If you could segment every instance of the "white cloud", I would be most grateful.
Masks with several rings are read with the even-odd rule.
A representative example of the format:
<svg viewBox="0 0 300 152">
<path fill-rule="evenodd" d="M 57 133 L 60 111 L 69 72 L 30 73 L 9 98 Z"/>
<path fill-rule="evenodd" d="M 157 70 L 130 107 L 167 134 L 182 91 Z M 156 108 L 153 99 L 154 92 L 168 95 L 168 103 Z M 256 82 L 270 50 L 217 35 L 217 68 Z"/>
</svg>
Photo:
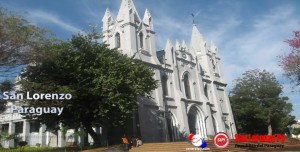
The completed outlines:
<svg viewBox="0 0 300 152">
<path fill-rule="evenodd" d="M 155 27 L 155 31 L 157 32 L 156 37 L 156 39 L 157 47 L 160 48 L 160 49 L 165 47 L 166 40 L 169 38 L 172 42 L 174 46 L 175 45 L 175 41 L 177 38 L 180 42 L 184 39 L 187 43 L 189 41 L 191 33 L 190 32 L 192 27 L 191 24 L 187 24 L 183 22 L 178 22 L 178 20 L 172 18 L 166 15 L 162 15 L 154 19 Z"/>
<path fill-rule="evenodd" d="M 228 38 L 230 37 L 229 33 L 235 30 L 235 28 L 236 28 L 242 24 L 242 22 L 243 21 L 239 20 L 233 16 L 229 17 L 223 22 L 215 24 L 219 24 L 215 27 L 217 28 L 211 29 L 211 32 L 207 33 L 206 38 L 207 42 L 213 41 L 217 46 L 218 44 L 225 45 L 227 42 L 228 44 Z"/>
<path fill-rule="evenodd" d="M 233 35 L 231 35 L 229 39 L 225 39 L 221 36 L 219 40 L 222 45 L 220 50 L 221 56 L 225 61 L 223 65 L 223 70 L 226 71 L 226 76 L 230 70 L 231 74 L 227 78 L 228 83 L 229 83 L 239 75 L 248 69 L 253 69 L 257 68 L 266 70 L 274 73 L 278 77 L 282 77 L 282 71 L 278 65 L 278 55 L 282 54 L 283 50 L 287 49 L 286 45 L 283 41 L 290 34 L 292 30 L 296 29 L 299 24 L 297 19 L 293 17 L 293 9 L 288 5 L 275 8 L 262 16 L 258 16 L 254 22 L 250 22 L 250 28 L 245 30 L 240 33 Z M 230 68 L 234 66 L 234 70 Z M 225 38 L 229 38 L 226 35 Z M 249 24 L 249 21 L 246 23 Z"/>
<path fill-rule="evenodd" d="M 44 11 L 38 10 L 31 10 L 29 11 L 28 12 L 28 17 L 32 23 L 33 22 L 35 24 L 44 23 L 48 23 L 57 25 L 58 27 L 62 29 L 70 32 L 77 33 L 81 31 L 82 30 L 64 21 L 57 16 L 54 15 Z"/>
<path fill-rule="evenodd" d="M 212 32 L 211 37 L 216 39 L 219 43 L 219 52 L 222 59 L 222 65 L 226 80 L 229 85 L 229 89 L 232 89 L 232 81 L 241 76 L 241 74 L 250 69 L 265 69 L 270 72 L 274 73 L 276 77 L 283 85 L 284 96 L 288 96 L 290 98 L 289 102 L 293 104 L 293 110 L 292 114 L 297 116 L 300 120 L 300 107 L 298 101 L 300 97 L 299 93 L 293 91 L 289 82 L 284 78 L 282 69 L 278 65 L 279 60 L 278 56 L 289 50 L 289 47 L 283 41 L 292 35 L 292 31 L 299 28 L 300 22 L 295 13 L 294 7 L 289 5 L 285 5 L 274 8 L 266 13 L 259 15 L 252 21 L 244 18 L 242 22 L 232 20 L 232 27 L 227 29 L 233 31 L 227 32 L 221 28 L 220 31 L 225 31 L 223 35 L 218 36 L 218 32 Z M 242 32 L 234 33 L 235 28 L 238 28 Z M 225 20 L 224 23 L 219 24 L 226 24 Z"/>
</svg>

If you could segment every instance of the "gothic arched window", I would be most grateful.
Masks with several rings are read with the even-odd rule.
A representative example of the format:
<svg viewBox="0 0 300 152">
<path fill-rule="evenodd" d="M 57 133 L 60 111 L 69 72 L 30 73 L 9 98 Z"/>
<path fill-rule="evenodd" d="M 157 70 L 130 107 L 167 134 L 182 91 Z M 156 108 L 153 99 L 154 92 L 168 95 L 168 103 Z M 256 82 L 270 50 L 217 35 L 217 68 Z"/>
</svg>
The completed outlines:
<svg viewBox="0 0 300 152">
<path fill-rule="evenodd" d="M 116 48 L 120 48 L 121 46 L 121 40 L 120 35 L 121 34 L 117 33 L 115 35 L 115 44 Z"/>
<path fill-rule="evenodd" d="M 204 91 L 205 96 L 209 99 L 208 92 L 208 88 L 207 84 L 205 84 Z"/>
<path fill-rule="evenodd" d="M 140 48 L 143 48 L 143 33 L 141 31 L 139 34 L 140 46 Z"/>
<path fill-rule="evenodd" d="M 163 96 L 168 96 L 168 88 L 167 77 L 164 75 L 161 80 L 162 87 L 163 91 Z"/>
<path fill-rule="evenodd" d="M 184 77 L 184 82 L 185 94 L 187 99 L 191 99 L 191 95 L 190 86 L 188 74 L 185 74 Z"/>
</svg>

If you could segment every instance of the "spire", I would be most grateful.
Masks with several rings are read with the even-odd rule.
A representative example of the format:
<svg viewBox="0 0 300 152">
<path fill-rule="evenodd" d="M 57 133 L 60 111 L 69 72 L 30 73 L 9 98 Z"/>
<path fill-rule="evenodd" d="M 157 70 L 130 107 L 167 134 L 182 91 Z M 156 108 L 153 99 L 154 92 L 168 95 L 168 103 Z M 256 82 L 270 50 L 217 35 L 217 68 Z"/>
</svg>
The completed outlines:
<svg viewBox="0 0 300 152">
<path fill-rule="evenodd" d="M 190 49 L 191 49 L 193 53 L 204 51 L 205 51 L 205 43 L 203 39 L 203 37 L 199 31 L 196 25 L 194 24 L 193 23 L 192 34 L 190 44 Z"/>
<path fill-rule="evenodd" d="M 143 21 L 147 26 L 148 24 L 149 28 L 153 30 L 153 24 L 152 17 L 150 11 L 146 8 L 144 15 Z"/>
<path fill-rule="evenodd" d="M 210 50 L 214 53 L 218 52 L 217 51 L 217 48 L 213 41 L 211 41 Z"/>
<path fill-rule="evenodd" d="M 180 50 L 181 48 L 180 44 L 179 44 L 178 40 L 176 40 L 175 49 L 176 50 Z"/>
<path fill-rule="evenodd" d="M 168 37 L 165 48 L 167 51 L 167 49 L 171 49 L 173 45 L 172 44 L 169 38 Z"/>
<path fill-rule="evenodd" d="M 122 1 L 117 17 L 117 19 L 116 19 L 118 22 L 126 20 L 124 21 L 132 21 L 136 20 L 141 21 L 141 20 L 136 9 L 134 4 L 132 0 L 122 0 Z M 133 14 L 134 14 L 134 20 L 132 20 L 130 15 Z"/>
<path fill-rule="evenodd" d="M 185 41 L 183 40 L 181 45 L 183 49 L 187 50 L 187 46 Z"/>
<path fill-rule="evenodd" d="M 111 25 L 113 23 L 113 19 L 110 12 L 108 8 L 107 8 L 104 15 L 102 19 L 102 21 L 105 27 L 105 25 L 106 23 L 106 27 L 108 25 Z M 107 28 L 103 28 L 105 29 Z"/>
<path fill-rule="evenodd" d="M 168 38 L 166 43 L 165 50 L 165 55 L 166 61 L 164 61 L 168 64 L 172 65 L 173 63 L 173 51 L 172 50 L 173 46 L 170 40 Z"/>
</svg>

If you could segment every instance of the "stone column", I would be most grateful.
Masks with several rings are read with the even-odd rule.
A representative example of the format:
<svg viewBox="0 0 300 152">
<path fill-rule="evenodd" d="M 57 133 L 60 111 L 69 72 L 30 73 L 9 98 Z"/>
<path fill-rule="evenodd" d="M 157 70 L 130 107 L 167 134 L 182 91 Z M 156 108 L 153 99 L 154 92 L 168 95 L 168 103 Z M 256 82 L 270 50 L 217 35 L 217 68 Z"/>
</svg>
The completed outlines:
<svg viewBox="0 0 300 152">
<path fill-rule="evenodd" d="M 11 135 L 15 133 L 15 123 L 13 122 L 9 122 L 9 130 L 8 131 L 9 135 Z M 10 141 L 9 139 L 9 147 L 14 147 L 14 143 L 15 145 L 14 140 L 15 139 L 11 139 Z"/>
<path fill-rule="evenodd" d="M 23 141 L 27 141 L 27 143 L 30 141 L 28 141 L 30 129 L 30 123 L 26 120 L 24 120 L 23 123 L 23 132 L 22 139 Z"/>
<path fill-rule="evenodd" d="M 42 146 L 46 146 L 46 134 L 45 133 L 46 127 L 44 124 L 40 126 L 42 127 L 39 128 L 39 142 L 41 145 Z"/>
<path fill-rule="evenodd" d="M 82 147 L 84 146 L 84 135 L 80 135 L 78 138 L 79 146 Z M 81 132 L 82 130 L 80 127 L 79 131 Z"/>
<path fill-rule="evenodd" d="M 46 131 L 46 146 L 49 146 L 50 142 L 50 132 L 48 131 Z"/>
<path fill-rule="evenodd" d="M 64 147 L 65 145 L 65 141 L 63 133 L 59 130 L 58 131 L 58 136 L 57 134 L 58 138 L 58 145 L 56 146 L 60 147 Z"/>
</svg>

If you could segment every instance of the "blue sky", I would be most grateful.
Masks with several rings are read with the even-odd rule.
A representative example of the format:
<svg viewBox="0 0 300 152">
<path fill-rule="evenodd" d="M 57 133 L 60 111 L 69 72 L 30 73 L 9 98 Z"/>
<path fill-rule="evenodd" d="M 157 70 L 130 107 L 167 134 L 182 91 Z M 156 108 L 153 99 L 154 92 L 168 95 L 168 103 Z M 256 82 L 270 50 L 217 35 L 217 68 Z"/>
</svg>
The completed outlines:
<svg viewBox="0 0 300 152">
<path fill-rule="evenodd" d="M 156 35 L 157 50 L 164 49 L 167 38 L 170 38 L 174 45 L 175 40 L 190 42 L 192 23 L 191 13 L 195 14 L 195 22 L 209 45 L 211 41 L 215 42 L 218 48 L 224 74 L 228 85 L 228 89 L 232 89 L 232 81 L 238 77 L 247 70 L 256 68 L 260 69 L 264 69 L 275 74 L 277 78 L 284 87 L 284 95 L 289 97 L 294 109 L 293 114 L 300 120 L 300 93 L 293 91 L 292 86 L 287 79 L 283 76 L 283 72 L 278 65 L 278 56 L 290 50 L 288 45 L 282 41 L 286 39 L 291 38 L 293 34 L 292 30 L 300 30 L 300 0 L 209 0 L 134 0 L 135 4 L 140 16 L 143 17 L 144 11 L 147 7 L 153 16 Z M 87 31 L 90 25 L 97 25 L 100 30 L 102 25 L 101 20 L 107 7 L 116 19 L 121 0 L 62 0 L 58 1 L 50 0 L 0 0 L 0 5 L 7 9 L 20 14 L 34 24 L 52 31 L 60 38 L 67 39 L 79 31 Z"/>
</svg>

